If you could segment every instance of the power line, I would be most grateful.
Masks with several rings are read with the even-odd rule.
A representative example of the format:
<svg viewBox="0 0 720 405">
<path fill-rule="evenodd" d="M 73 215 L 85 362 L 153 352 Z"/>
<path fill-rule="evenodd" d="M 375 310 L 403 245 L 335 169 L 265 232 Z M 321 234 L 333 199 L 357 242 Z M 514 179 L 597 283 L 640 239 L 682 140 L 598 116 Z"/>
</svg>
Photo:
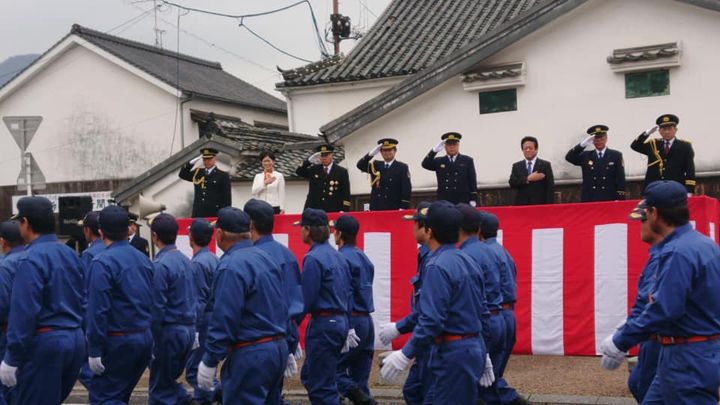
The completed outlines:
<svg viewBox="0 0 720 405">
<path fill-rule="evenodd" d="M 290 53 L 279 48 L 261 36 L 251 29 L 245 24 L 242 21 L 239 26 L 244 28 L 254 36 L 274 49 L 279 52 L 285 55 L 307 63 L 312 63 L 312 61 L 296 56 Z"/>
<path fill-rule="evenodd" d="M 377 18 L 379 17 L 373 12 L 373 10 L 368 7 L 366 3 L 362 0 L 358 0 L 359 4 L 374 17 Z"/>
<path fill-rule="evenodd" d="M 143 10 L 143 12 L 136 16 L 120 24 L 119 24 L 114 27 L 109 29 L 110 30 L 105 31 L 105 33 L 109 34 L 116 30 L 129 24 L 125 29 L 126 29 L 143 19 L 145 16 L 149 15 L 150 12 L 154 11 L 154 8 L 152 8 L 147 10 Z"/>
</svg>

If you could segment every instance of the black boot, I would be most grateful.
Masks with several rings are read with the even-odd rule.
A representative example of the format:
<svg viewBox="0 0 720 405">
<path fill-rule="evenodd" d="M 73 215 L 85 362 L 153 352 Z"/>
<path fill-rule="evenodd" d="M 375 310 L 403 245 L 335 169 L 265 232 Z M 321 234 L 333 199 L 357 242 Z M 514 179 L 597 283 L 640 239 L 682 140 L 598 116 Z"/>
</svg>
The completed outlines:
<svg viewBox="0 0 720 405">
<path fill-rule="evenodd" d="M 358 388 L 354 388 L 347 393 L 346 396 L 354 405 L 377 405 L 377 402 L 371 397 L 366 394 Z"/>
<path fill-rule="evenodd" d="M 528 401 L 523 397 L 519 395 L 509 404 L 512 405 L 531 405 L 529 401 Z"/>
</svg>

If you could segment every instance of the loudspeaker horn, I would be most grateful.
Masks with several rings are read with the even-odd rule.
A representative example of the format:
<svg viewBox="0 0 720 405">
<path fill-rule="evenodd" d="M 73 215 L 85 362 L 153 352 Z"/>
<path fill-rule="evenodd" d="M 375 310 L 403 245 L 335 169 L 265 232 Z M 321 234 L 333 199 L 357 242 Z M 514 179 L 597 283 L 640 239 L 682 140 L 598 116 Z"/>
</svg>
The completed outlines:
<svg viewBox="0 0 720 405">
<path fill-rule="evenodd" d="M 141 218 L 145 218 L 151 214 L 160 212 L 166 210 L 166 206 L 160 203 L 153 200 L 147 199 L 141 195 L 139 198 L 139 215 Z"/>
</svg>

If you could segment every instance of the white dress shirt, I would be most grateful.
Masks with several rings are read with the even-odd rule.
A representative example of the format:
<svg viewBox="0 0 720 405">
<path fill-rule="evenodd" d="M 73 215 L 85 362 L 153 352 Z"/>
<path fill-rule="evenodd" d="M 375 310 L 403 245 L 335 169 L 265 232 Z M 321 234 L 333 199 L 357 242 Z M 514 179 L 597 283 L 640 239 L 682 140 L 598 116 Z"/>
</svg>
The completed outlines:
<svg viewBox="0 0 720 405">
<path fill-rule="evenodd" d="M 255 175 L 251 192 L 254 198 L 268 202 L 272 207 L 278 207 L 282 210 L 284 209 L 285 191 L 285 183 L 283 174 L 273 170 L 272 175 L 276 180 L 266 186 L 264 183 L 265 172 L 262 172 Z"/>
</svg>

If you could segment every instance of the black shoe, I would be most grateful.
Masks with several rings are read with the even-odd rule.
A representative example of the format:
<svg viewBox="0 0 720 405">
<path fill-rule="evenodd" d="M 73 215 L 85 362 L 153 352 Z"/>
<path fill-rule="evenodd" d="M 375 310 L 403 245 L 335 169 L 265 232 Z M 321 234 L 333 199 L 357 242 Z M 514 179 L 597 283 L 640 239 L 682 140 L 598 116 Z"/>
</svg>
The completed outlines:
<svg viewBox="0 0 720 405">
<path fill-rule="evenodd" d="M 354 388 L 346 394 L 346 398 L 347 398 L 355 405 L 377 405 L 377 402 L 371 397 L 366 394 L 358 388 Z"/>
<path fill-rule="evenodd" d="M 223 392 L 221 387 L 219 385 L 214 391 L 214 396 L 212 402 L 220 404 L 224 403 L 223 402 Z"/>
<path fill-rule="evenodd" d="M 512 405 L 531 405 L 529 401 L 528 401 L 523 397 L 519 395 L 509 404 Z"/>
</svg>

